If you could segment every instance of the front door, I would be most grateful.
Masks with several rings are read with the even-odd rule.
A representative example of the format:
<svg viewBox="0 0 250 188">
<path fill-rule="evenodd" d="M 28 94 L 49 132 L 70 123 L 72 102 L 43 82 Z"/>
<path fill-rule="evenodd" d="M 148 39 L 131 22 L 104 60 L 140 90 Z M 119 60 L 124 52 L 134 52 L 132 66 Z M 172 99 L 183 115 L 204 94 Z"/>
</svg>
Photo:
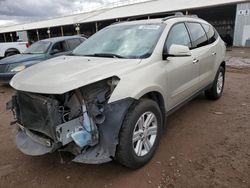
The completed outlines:
<svg viewBox="0 0 250 188">
<path fill-rule="evenodd" d="M 167 72 L 166 74 L 167 78 L 167 82 L 168 104 L 170 109 L 176 106 L 194 94 L 197 90 L 199 86 L 199 60 L 198 62 L 192 54 L 191 56 L 181 57 L 169 57 L 166 61 L 166 68 Z M 186 27 L 184 23 L 177 23 L 171 28 L 164 46 L 164 49 L 168 50 L 173 44 L 184 45 L 190 48 L 192 47 L 191 39 L 190 38 Z"/>
</svg>

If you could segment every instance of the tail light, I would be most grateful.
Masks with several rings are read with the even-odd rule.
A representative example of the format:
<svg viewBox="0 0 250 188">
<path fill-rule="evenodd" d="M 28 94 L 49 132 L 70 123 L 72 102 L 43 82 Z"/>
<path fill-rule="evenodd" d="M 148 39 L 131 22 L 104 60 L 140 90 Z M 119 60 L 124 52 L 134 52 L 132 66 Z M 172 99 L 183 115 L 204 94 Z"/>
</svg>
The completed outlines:
<svg viewBox="0 0 250 188">
<path fill-rule="evenodd" d="M 29 46 L 29 43 L 26 43 L 26 48 L 29 48 L 30 44 Z"/>
</svg>

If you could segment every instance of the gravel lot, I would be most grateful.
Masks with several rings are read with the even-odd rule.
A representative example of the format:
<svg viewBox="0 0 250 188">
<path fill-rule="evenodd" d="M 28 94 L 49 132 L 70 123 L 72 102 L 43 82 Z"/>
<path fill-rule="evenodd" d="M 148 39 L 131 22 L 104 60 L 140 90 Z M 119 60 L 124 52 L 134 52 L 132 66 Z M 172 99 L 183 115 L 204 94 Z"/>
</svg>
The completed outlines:
<svg viewBox="0 0 250 188">
<path fill-rule="evenodd" d="M 232 187 L 250 187 L 250 70 L 249 66 L 239 67 L 235 61 L 227 70 L 226 77 L 226 83 L 223 97 L 218 101 L 212 102 L 207 100 L 201 95 L 186 105 L 168 118 L 168 124 L 164 134 L 159 148 L 153 160 L 147 165 L 141 169 L 134 171 L 125 168 L 114 162 L 101 165 L 92 165 L 76 164 L 71 162 L 71 155 L 67 154 L 62 154 L 62 158 L 56 153 L 40 157 L 30 157 L 23 154 L 15 147 L 14 140 L 15 130 L 9 125 L 12 117 L 10 112 L 6 112 L 0 115 L 0 187 L 33 187 L 37 186 L 42 187 L 91 187 L 102 188 L 112 187 L 116 188 L 131 187 L 143 188 L 150 187 Z M 4 86 L 0 86 L 0 113 L 4 111 L 5 104 L 14 92 L 10 87 Z M 249 49 L 234 49 L 228 53 L 228 59 L 236 58 L 244 61 L 250 58 Z"/>
</svg>

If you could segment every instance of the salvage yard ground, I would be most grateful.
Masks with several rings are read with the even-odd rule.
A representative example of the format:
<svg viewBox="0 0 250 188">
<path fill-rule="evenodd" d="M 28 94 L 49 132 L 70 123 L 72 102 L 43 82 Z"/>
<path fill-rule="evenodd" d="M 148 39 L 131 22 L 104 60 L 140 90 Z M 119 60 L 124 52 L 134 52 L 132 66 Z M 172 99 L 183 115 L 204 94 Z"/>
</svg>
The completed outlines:
<svg viewBox="0 0 250 188">
<path fill-rule="evenodd" d="M 37 186 L 42 187 L 60 187 L 113 188 L 134 187 L 138 188 L 179 187 L 250 187 L 250 49 L 234 48 L 227 53 L 229 67 L 227 68 L 225 89 L 223 97 L 218 101 L 213 102 L 206 100 L 202 94 L 169 117 L 167 127 L 165 131 L 159 148 L 154 158 L 149 164 L 142 168 L 135 171 L 127 169 L 113 162 L 101 165 L 88 165 L 71 163 L 71 155 L 62 153 L 60 158 L 59 152 L 41 157 L 30 157 L 23 154 L 17 149 L 14 143 L 14 133 L 13 128 L 9 125 L 12 117 L 10 112 L 6 112 L 0 115 L 0 187 L 33 187 Z M 14 92 L 10 87 L 4 86 L 0 86 L 0 113 L 4 111 L 6 103 Z"/>
</svg>

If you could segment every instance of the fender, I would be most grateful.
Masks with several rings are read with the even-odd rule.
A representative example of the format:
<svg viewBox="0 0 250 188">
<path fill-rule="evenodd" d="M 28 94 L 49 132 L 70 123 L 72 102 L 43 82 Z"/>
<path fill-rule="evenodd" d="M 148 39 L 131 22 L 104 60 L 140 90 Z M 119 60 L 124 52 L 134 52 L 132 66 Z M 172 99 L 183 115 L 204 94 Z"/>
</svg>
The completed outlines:
<svg viewBox="0 0 250 188">
<path fill-rule="evenodd" d="M 148 87 L 147 87 L 142 90 L 139 90 L 139 88 L 136 92 L 135 90 L 134 97 L 135 99 L 139 99 L 145 95 L 152 92 L 156 92 L 160 93 L 163 97 L 164 99 L 166 96 L 163 90 L 163 89 L 160 88 L 160 87 L 153 85 Z"/>
<path fill-rule="evenodd" d="M 137 87 L 133 90 L 134 87 L 131 84 L 131 87 L 125 90 L 122 89 L 125 87 L 121 87 L 120 89 L 120 84 L 123 85 L 121 84 L 123 83 L 119 83 L 111 96 L 108 103 L 112 103 L 123 99 L 126 98 L 131 98 L 137 100 L 138 100 L 148 93 L 156 92 L 162 95 L 162 96 L 165 100 L 164 99 L 164 104 L 165 110 L 169 110 L 166 108 L 168 105 L 167 101 L 168 101 L 167 95 L 161 87 L 156 84 L 151 84 L 145 87 L 145 86 L 138 87 L 138 84 L 136 85 Z"/>
</svg>

